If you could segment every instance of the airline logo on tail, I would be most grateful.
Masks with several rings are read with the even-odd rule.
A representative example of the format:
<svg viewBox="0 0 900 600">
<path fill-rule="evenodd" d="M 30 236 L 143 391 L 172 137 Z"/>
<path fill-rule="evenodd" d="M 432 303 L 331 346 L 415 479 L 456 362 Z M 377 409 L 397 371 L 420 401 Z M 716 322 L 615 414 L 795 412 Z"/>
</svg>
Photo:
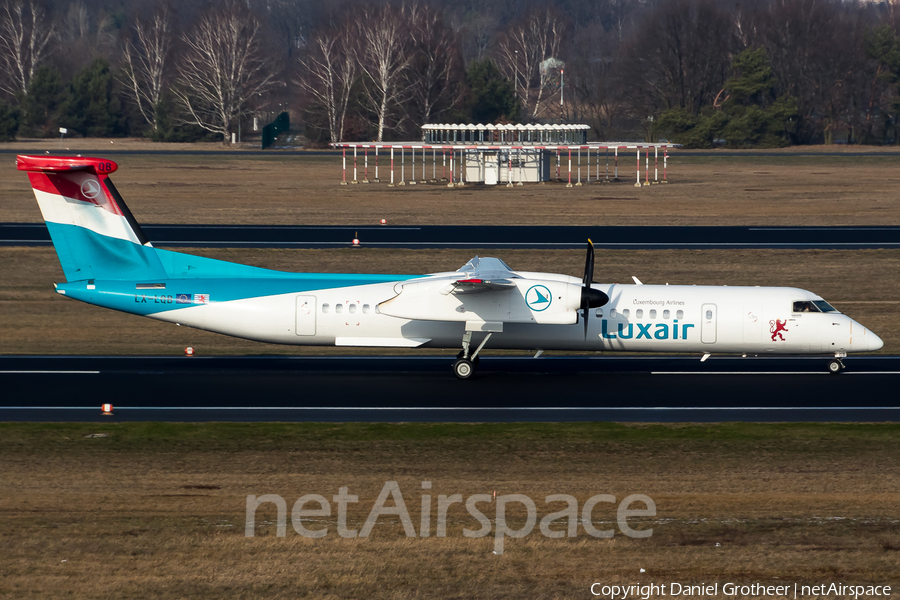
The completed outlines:
<svg viewBox="0 0 900 600">
<path fill-rule="evenodd" d="M 99 184 L 96 180 L 92 179 L 86 179 L 82 184 L 81 189 L 81 193 L 88 199 L 94 200 L 101 192 L 101 188 Z"/>
</svg>

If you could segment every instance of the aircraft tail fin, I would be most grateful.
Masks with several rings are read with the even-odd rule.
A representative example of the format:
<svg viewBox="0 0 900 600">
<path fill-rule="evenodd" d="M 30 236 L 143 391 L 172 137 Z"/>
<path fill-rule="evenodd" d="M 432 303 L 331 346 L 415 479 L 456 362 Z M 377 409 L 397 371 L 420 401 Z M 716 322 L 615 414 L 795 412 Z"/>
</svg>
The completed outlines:
<svg viewBox="0 0 900 600">
<path fill-rule="evenodd" d="M 157 254 L 109 178 L 109 174 L 117 170 L 116 163 L 102 158 L 36 156 L 17 156 L 17 169 L 27 172 L 35 195 L 54 244 L 67 281 L 91 279 L 143 279 L 166 278 L 166 272 Z"/>
</svg>

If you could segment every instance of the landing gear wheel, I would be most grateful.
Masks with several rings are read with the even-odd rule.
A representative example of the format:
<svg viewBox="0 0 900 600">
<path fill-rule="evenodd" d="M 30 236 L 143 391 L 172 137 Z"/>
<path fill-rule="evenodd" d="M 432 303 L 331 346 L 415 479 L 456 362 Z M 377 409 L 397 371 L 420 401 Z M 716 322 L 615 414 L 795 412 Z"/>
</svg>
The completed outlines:
<svg viewBox="0 0 900 600">
<path fill-rule="evenodd" d="M 844 366 L 840 360 L 836 359 L 830 361 L 828 365 L 828 369 L 829 373 L 834 374 L 839 374 L 844 368 Z"/>
<path fill-rule="evenodd" d="M 453 371 L 457 378 L 462 379 L 467 379 L 471 377 L 474 372 L 474 366 L 472 362 L 467 359 L 459 358 L 453 364 Z"/>
</svg>

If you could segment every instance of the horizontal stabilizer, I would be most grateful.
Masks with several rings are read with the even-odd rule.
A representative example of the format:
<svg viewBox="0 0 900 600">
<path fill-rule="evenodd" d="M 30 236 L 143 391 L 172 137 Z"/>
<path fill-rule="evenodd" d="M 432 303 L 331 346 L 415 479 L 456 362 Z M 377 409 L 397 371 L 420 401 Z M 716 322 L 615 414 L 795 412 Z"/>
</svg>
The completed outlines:
<svg viewBox="0 0 900 600">
<path fill-rule="evenodd" d="M 117 170 L 117 164 L 112 161 L 100 158 L 79 157 L 29 156 L 19 155 L 17 159 L 17 170 L 31 172 L 68 172 L 82 170 L 90 171 L 97 175 L 107 175 Z"/>
</svg>

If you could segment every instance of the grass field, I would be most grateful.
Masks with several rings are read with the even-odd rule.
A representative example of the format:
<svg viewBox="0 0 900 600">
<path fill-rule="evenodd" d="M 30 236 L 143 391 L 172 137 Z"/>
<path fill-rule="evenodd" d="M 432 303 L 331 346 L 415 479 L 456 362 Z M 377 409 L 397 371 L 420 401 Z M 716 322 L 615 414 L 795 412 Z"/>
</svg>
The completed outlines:
<svg viewBox="0 0 900 600">
<path fill-rule="evenodd" d="M 509 425 L 139 424 L 0 424 L 0 535 L 3 556 L 0 598 L 40 598 L 588 598 L 592 582 L 620 584 L 682 582 L 895 584 L 900 562 L 900 464 L 895 460 L 898 425 L 758 424 L 656 425 L 590 424 Z M 254 538 L 244 537 L 247 495 L 279 494 L 290 506 L 303 494 L 319 494 L 329 499 L 345 486 L 360 499 L 348 509 L 347 528 L 359 528 L 386 481 L 397 481 L 418 532 L 423 481 L 432 481 L 432 505 L 439 494 L 525 494 L 536 501 L 539 517 L 564 507 L 543 502 L 548 494 L 571 494 L 581 506 L 592 494 L 647 495 L 656 502 L 657 515 L 629 521 L 637 529 L 653 528 L 652 537 L 597 539 L 580 532 L 576 538 L 548 539 L 535 532 L 522 539 L 505 539 L 503 556 L 492 555 L 493 538 L 465 539 L 461 529 L 479 526 L 458 503 L 449 510 L 447 537 L 425 537 L 405 538 L 397 517 L 381 517 L 370 538 L 344 539 L 337 536 L 335 514 L 306 526 L 328 528 L 326 538 L 308 540 L 288 528 L 286 537 L 276 537 L 274 504 L 258 508 Z M 612 527 L 614 504 L 599 505 L 592 514 L 598 528 Z M 510 503 L 509 525 L 520 529 L 526 514 Z M 493 519 L 490 503 L 479 507 Z M 110 437 L 85 438 L 101 431 Z M 552 529 L 565 529 L 562 519 Z"/>
<path fill-rule="evenodd" d="M 199 156 L 138 154 L 108 155 L 121 166 L 113 178 L 138 220 L 147 223 L 293 224 L 368 225 L 386 218 L 390 224 L 446 224 L 737 225 L 871 225 L 900 224 L 900 205 L 897 201 L 900 151 L 886 156 L 865 156 L 851 151 L 840 156 L 797 155 L 810 149 L 763 154 L 750 153 L 698 156 L 689 151 L 675 150 L 669 160 L 669 185 L 634 188 L 634 156 L 620 159 L 619 183 L 566 188 L 564 182 L 510 188 L 477 186 L 449 189 L 439 183 L 391 188 L 385 183 L 341 186 L 340 156 L 311 156 L 301 152 L 277 153 L 267 156 L 236 156 L 225 151 Z M 0 170 L 0 222 L 39 222 L 41 218 L 25 175 L 10 167 Z M 81 151 L 102 156 L 112 148 L 143 149 L 149 144 L 123 141 L 109 146 L 84 142 Z M 381 181 L 388 180 L 382 156 Z M 22 143 L 17 145 L 34 149 L 35 143 Z M 417 178 L 421 178 L 421 162 L 417 163 Z M 374 178 L 373 164 L 370 160 L 370 178 Z M 406 179 L 413 177 L 407 164 Z M 605 177 L 605 162 L 601 167 L 601 177 Z"/>
</svg>

